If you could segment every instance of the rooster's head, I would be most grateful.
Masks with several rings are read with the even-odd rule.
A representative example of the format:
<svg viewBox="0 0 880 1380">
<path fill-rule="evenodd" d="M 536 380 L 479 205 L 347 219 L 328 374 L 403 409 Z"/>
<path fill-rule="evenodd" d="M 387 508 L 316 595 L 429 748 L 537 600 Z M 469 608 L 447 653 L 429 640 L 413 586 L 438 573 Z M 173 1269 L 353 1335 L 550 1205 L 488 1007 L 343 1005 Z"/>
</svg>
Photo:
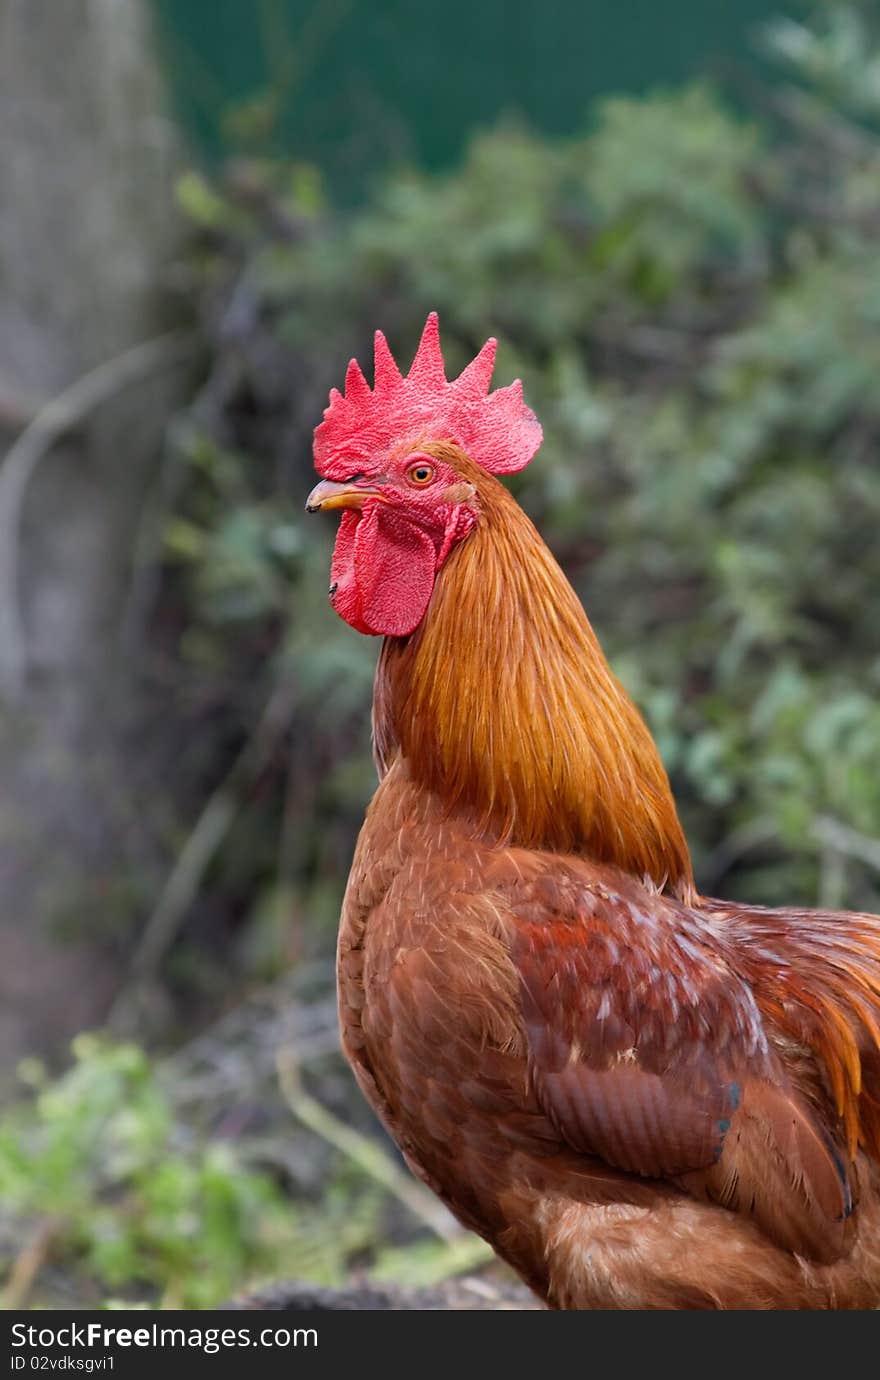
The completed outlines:
<svg viewBox="0 0 880 1380">
<path fill-rule="evenodd" d="M 455 381 L 447 381 L 440 346 L 436 313 L 430 313 L 409 374 L 402 377 L 381 331 L 376 333 L 373 390 L 354 359 L 348 364 L 344 396 L 334 389 L 314 439 L 315 468 L 323 478 L 308 497 L 307 511 L 344 509 L 332 563 L 330 599 L 337 612 L 359 632 L 403 637 L 414 631 L 425 614 L 438 572 L 453 548 L 474 528 L 480 517 L 479 476 L 514 472 L 526 466 L 541 443 L 542 430 L 532 411 L 524 404 L 520 380 L 489 393 L 497 342 L 491 338 Z"/>
</svg>

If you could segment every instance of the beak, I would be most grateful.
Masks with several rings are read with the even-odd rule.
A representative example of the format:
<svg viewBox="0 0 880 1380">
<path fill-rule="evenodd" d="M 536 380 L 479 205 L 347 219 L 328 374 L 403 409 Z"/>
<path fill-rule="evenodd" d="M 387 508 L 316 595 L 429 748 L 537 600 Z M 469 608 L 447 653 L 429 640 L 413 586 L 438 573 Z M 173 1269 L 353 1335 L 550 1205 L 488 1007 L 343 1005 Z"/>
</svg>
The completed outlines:
<svg viewBox="0 0 880 1380">
<path fill-rule="evenodd" d="M 325 480 L 319 483 L 310 493 L 306 502 L 306 512 L 311 513 L 341 508 L 350 509 L 361 509 L 367 500 L 372 499 L 387 502 L 385 496 L 377 489 L 366 486 L 362 487 L 353 482 L 341 483 Z"/>
</svg>

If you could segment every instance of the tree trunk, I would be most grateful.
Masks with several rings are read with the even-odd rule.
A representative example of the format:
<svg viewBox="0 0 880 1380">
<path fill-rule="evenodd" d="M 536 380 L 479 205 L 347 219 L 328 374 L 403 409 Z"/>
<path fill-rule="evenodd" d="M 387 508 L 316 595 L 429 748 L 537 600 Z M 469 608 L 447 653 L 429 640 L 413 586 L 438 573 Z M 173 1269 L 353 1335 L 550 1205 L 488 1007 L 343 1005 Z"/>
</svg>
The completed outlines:
<svg viewBox="0 0 880 1380">
<path fill-rule="evenodd" d="M 0 583 L 0 1063 L 6 1067 L 26 1052 L 56 1048 L 75 1031 L 101 1020 L 113 991 L 115 968 L 106 930 L 119 909 L 117 884 L 137 813 L 125 749 L 128 694 L 118 635 L 144 492 L 156 463 L 173 389 L 173 369 L 137 381 L 129 368 L 128 387 L 84 415 L 66 438 L 31 457 L 26 486 L 17 483 L 12 452 L 0 466 L 0 518 L 7 575 Z M 167 322 L 168 268 L 177 233 L 171 189 L 174 137 L 166 115 L 147 9 L 141 0 L 0 0 L 0 426 L 9 442 L 23 423 L 83 375 L 158 333 Z"/>
</svg>

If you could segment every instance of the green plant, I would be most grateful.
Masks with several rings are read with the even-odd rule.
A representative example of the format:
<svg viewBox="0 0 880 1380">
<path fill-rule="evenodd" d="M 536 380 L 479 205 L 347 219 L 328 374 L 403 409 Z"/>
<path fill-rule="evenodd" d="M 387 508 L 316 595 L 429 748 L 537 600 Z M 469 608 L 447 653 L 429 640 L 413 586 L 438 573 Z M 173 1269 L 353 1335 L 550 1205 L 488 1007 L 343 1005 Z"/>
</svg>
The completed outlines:
<svg viewBox="0 0 880 1380">
<path fill-rule="evenodd" d="M 273 1174 L 255 1169 L 236 1142 L 207 1135 L 176 1111 L 169 1091 L 146 1054 L 133 1044 L 112 1044 L 88 1035 L 75 1041 L 73 1067 L 54 1081 L 36 1064 L 24 1069 L 36 1095 L 0 1117 L 0 1200 L 4 1206 L 0 1258 L 7 1274 L 6 1306 L 20 1306 L 43 1266 L 51 1267 L 36 1285 L 52 1299 L 52 1281 L 75 1279 L 77 1293 L 94 1304 L 107 1298 L 168 1308 L 205 1309 L 241 1291 L 255 1278 L 299 1274 L 328 1283 L 342 1277 L 348 1260 L 375 1240 L 380 1201 L 372 1187 L 352 1175 L 337 1177 L 320 1209 L 294 1203 Z"/>
</svg>

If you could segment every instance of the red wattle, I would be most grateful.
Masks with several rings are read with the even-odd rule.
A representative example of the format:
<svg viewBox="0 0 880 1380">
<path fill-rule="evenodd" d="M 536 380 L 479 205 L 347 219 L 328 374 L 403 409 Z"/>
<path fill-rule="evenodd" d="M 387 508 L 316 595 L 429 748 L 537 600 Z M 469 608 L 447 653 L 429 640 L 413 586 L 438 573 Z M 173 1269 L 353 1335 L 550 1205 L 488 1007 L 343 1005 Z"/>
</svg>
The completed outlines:
<svg viewBox="0 0 880 1380">
<path fill-rule="evenodd" d="M 344 513 L 337 538 L 331 569 L 331 583 L 336 586 L 332 601 L 336 612 L 358 631 L 372 635 L 404 636 L 414 631 L 424 616 L 433 588 L 437 559 L 434 543 L 424 531 L 398 514 L 377 504 L 360 514 L 350 511 Z"/>
</svg>

